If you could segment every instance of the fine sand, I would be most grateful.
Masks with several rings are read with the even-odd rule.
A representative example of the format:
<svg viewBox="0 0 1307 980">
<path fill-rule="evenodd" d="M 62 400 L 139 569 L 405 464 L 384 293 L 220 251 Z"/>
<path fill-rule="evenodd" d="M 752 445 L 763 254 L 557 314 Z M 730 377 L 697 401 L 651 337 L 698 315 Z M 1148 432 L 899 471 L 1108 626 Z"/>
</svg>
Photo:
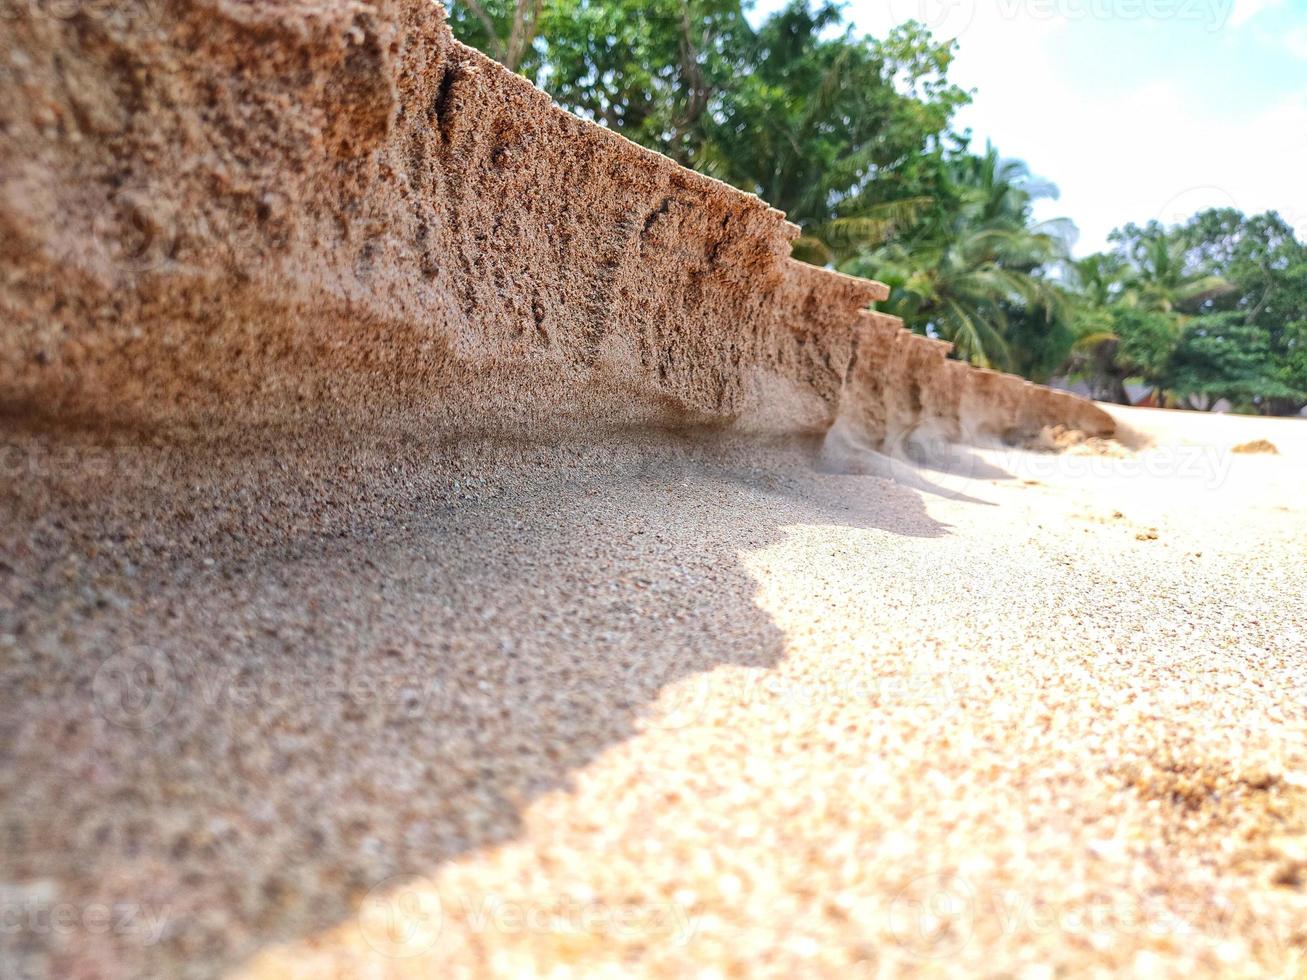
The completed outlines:
<svg viewBox="0 0 1307 980">
<path fill-rule="evenodd" d="M 1304 686 L 1306 423 L 1122 412 L 1123 430 L 1091 403 L 947 358 L 947 348 L 866 307 L 888 288 L 791 260 L 796 227 L 772 207 L 558 109 L 527 82 L 455 41 L 431 0 L 158 3 L 103 0 L 58 13 L 30 3 L 0 17 L 12 52 L 0 86 L 0 977 L 309 976 L 1050 974 L 1126 968 L 1145 974 L 1297 972 L 1307 939 Z M 979 439 L 1059 451 L 943 448 Z"/>
<path fill-rule="evenodd" d="M 168 446 L 102 447 L 90 433 L 8 432 L 0 598 L 1 972 L 5 977 L 631 975 L 1080 975 L 1095 968 L 1146 975 L 1301 975 L 1307 944 L 1307 423 L 1113 410 L 1135 451 L 1096 442 L 1055 454 L 963 449 L 923 470 L 839 443 L 632 436 L 580 447 L 361 448 L 329 467 L 311 459 L 237 460 L 227 486 L 218 449 L 187 456 Z M 1234 455 L 1229 448 L 1265 437 L 1279 455 Z"/>
</svg>

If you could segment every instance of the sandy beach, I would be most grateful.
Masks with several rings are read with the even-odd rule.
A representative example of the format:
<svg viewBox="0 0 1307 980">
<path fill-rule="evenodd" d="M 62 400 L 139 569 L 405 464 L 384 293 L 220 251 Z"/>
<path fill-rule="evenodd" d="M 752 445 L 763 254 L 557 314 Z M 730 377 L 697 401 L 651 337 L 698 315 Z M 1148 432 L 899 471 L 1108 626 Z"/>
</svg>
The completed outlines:
<svg viewBox="0 0 1307 980">
<path fill-rule="evenodd" d="M 762 77 L 782 46 L 750 40 L 737 61 L 704 44 L 765 110 L 779 84 L 816 152 L 761 117 L 738 125 L 705 100 L 700 128 L 760 136 L 782 166 L 732 153 L 778 179 L 733 178 L 677 124 L 673 157 L 710 162 L 713 175 L 694 173 L 459 41 L 432 0 L 141 2 L 10 4 L 0 98 L 0 979 L 604 976 L 1307 976 L 1307 422 L 1106 408 L 991 367 L 1042 378 L 1093 338 L 1096 373 L 1132 379 L 1130 330 L 1162 338 L 1186 391 L 1287 399 L 1301 299 L 1302 251 L 1282 223 L 1250 219 L 1188 259 L 1126 266 L 1091 299 L 1063 275 L 1073 238 L 1033 215 L 1045 180 L 949 134 L 948 52 L 895 32 L 887 46 L 812 20 L 813 69 Z M 1218 251 L 1244 282 L 1238 300 L 1204 273 Z M 672 48 L 699 74 L 686 6 Z M 674 76 L 640 67 L 644 81 L 672 93 Z M 1228 301 L 1188 334 L 1188 315 Z"/>
<path fill-rule="evenodd" d="M 3 944 L 6 975 L 121 976 L 916 975 L 1051 975 L 1113 970 L 1156 975 L 1296 975 L 1307 949 L 1307 510 L 1307 423 L 1112 409 L 1134 449 L 1096 443 L 1053 454 L 1009 449 L 961 450 L 933 471 L 802 440 L 767 442 L 649 435 L 593 446 L 356 453 L 335 479 L 290 493 L 285 458 L 251 477 L 264 493 L 214 492 L 140 448 L 78 452 L 120 481 L 130 456 L 135 493 L 81 496 L 47 433 L 12 434 L 7 449 L 9 510 L 3 584 Z M 313 501 L 312 528 L 284 531 L 296 502 Z M 1232 454 L 1232 446 L 1265 437 L 1279 454 Z"/>
</svg>

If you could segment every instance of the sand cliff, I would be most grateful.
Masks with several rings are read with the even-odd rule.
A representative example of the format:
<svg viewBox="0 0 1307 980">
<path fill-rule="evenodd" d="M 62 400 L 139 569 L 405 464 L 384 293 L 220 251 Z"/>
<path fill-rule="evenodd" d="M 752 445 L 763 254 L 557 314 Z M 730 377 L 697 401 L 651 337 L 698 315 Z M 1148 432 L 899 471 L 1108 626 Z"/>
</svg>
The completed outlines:
<svg viewBox="0 0 1307 980">
<path fill-rule="evenodd" d="M 539 90 L 451 38 L 440 7 L 425 0 L 380 3 L 106 2 L 55 16 L 38 6 L 3 21 L 12 54 L 0 77 L 0 255 L 6 270 L 0 298 L 8 325 L 0 341 L 0 396 L 9 414 L 161 430 L 177 424 L 213 434 L 267 427 L 388 428 L 451 437 L 489 433 L 536 437 L 638 426 L 821 433 L 842 416 L 873 447 L 913 432 L 924 423 L 947 438 L 1028 433 L 1058 422 L 1099 435 L 1112 432 L 1111 419 L 1080 399 L 946 360 L 947 346 L 905 332 L 894 319 L 866 311 L 886 288 L 789 259 L 795 227 L 757 198 L 701 176 L 553 106 Z"/>
</svg>

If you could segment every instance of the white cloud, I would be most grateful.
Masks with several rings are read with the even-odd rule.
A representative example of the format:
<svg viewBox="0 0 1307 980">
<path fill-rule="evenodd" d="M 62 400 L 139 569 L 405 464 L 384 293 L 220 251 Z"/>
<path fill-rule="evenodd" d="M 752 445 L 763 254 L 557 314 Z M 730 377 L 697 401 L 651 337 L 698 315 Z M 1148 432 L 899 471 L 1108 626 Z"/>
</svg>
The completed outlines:
<svg viewBox="0 0 1307 980">
<path fill-rule="evenodd" d="M 1234 5 L 1229 20 L 1230 27 L 1240 27 L 1261 12 L 1274 6 L 1278 6 L 1281 0 L 1234 0 Z"/>
<path fill-rule="evenodd" d="M 1296 27 L 1289 30 L 1284 36 L 1284 43 L 1289 52 L 1299 59 L 1307 61 L 1307 27 Z"/>
<path fill-rule="evenodd" d="M 1154 218 L 1173 224 L 1208 206 L 1233 206 L 1250 213 L 1276 209 L 1302 234 L 1307 233 L 1307 89 L 1287 92 L 1277 103 L 1257 105 L 1245 116 L 1222 119 L 1186 88 L 1183 78 L 1145 85 L 1125 95 L 1107 96 L 1094 78 L 1073 74 L 1060 60 L 1063 42 L 1075 39 L 1074 9 L 1066 2 L 1043 5 L 1025 0 L 891 0 L 856 0 L 849 12 L 860 28 L 879 37 L 912 6 L 958 34 L 959 52 L 949 77 L 962 87 L 976 89 L 974 102 L 959 113 L 958 126 L 973 128 L 980 147 L 988 137 L 1004 154 L 1025 159 L 1035 173 L 1059 184 L 1060 200 L 1040 202 L 1038 218 L 1071 217 L 1082 231 L 1077 254 L 1100 250 L 1113 227 Z M 1234 16 L 1243 21 L 1278 0 L 1238 0 Z M 1102 64 L 1104 74 L 1121 71 L 1108 60 Z"/>
<path fill-rule="evenodd" d="M 1203 115 L 1202 106 L 1192 106 L 1179 91 L 1156 88 L 1120 101 L 1088 106 L 1072 127 L 1062 123 L 1041 136 L 1032 155 L 1038 166 L 1060 178 L 1063 199 L 1042 205 L 1041 217 L 1063 212 L 1076 220 L 1082 231 L 1080 254 L 1102 248 L 1109 230 L 1130 221 L 1141 223 L 1153 218 L 1173 224 L 1206 207 L 1231 206 L 1252 214 L 1275 209 L 1301 233 L 1307 230 L 1307 195 L 1300 175 L 1307 155 L 1307 91 L 1294 94 L 1233 124 L 1217 125 Z"/>
<path fill-rule="evenodd" d="M 1026 160 L 1035 174 L 1054 181 L 1062 191 L 1060 200 L 1039 203 L 1037 218 L 1070 217 L 1081 229 L 1078 255 L 1102 249 L 1112 228 L 1154 219 L 1174 224 L 1207 207 L 1232 206 L 1252 214 L 1274 209 L 1307 238 L 1307 87 L 1287 90 L 1275 103 L 1253 101 L 1243 116 L 1223 117 L 1192 91 L 1191 78 L 1178 71 L 1164 82 L 1143 85 L 1125 95 L 1105 95 L 1125 68 L 1105 53 L 1100 63 L 1101 79 L 1061 61 L 1086 17 L 1116 20 L 1169 15 L 1202 21 L 1208 28 L 1239 26 L 1284 0 L 1044 0 L 853 0 L 847 12 L 860 30 L 879 37 L 908 18 L 926 23 L 938 38 L 958 38 L 960 48 L 949 79 L 976 92 L 974 102 L 959 113 L 958 127 L 974 129 L 978 149 L 990 138 L 1002 153 Z M 1276 45 L 1307 56 L 1307 26 L 1274 36 Z M 762 11 L 780 6 L 783 0 L 759 0 Z"/>
</svg>

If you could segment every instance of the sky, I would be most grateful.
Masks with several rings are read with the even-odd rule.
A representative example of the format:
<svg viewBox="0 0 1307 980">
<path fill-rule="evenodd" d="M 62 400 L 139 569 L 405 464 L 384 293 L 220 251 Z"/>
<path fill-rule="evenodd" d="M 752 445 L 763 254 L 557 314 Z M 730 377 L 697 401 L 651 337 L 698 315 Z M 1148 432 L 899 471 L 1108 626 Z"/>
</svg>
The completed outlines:
<svg viewBox="0 0 1307 980">
<path fill-rule="evenodd" d="M 1155 218 L 1173 224 L 1208 206 L 1234 206 L 1250 214 L 1274 209 L 1307 238 L 1307 0 L 849 0 L 845 13 L 858 30 L 881 38 L 892 25 L 912 18 L 924 23 L 940 38 L 957 38 L 959 49 L 949 77 L 973 93 L 973 103 L 957 115 L 958 129 L 971 128 L 977 149 L 990 139 L 1003 155 L 1025 159 L 1035 174 L 1059 185 L 1061 198 L 1039 204 L 1038 218 L 1070 217 L 1080 229 L 1078 256 L 1101 250 L 1112 228 Z M 757 14 L 781 7 L 783 0 L 758 0 Z"/>
</svg>

